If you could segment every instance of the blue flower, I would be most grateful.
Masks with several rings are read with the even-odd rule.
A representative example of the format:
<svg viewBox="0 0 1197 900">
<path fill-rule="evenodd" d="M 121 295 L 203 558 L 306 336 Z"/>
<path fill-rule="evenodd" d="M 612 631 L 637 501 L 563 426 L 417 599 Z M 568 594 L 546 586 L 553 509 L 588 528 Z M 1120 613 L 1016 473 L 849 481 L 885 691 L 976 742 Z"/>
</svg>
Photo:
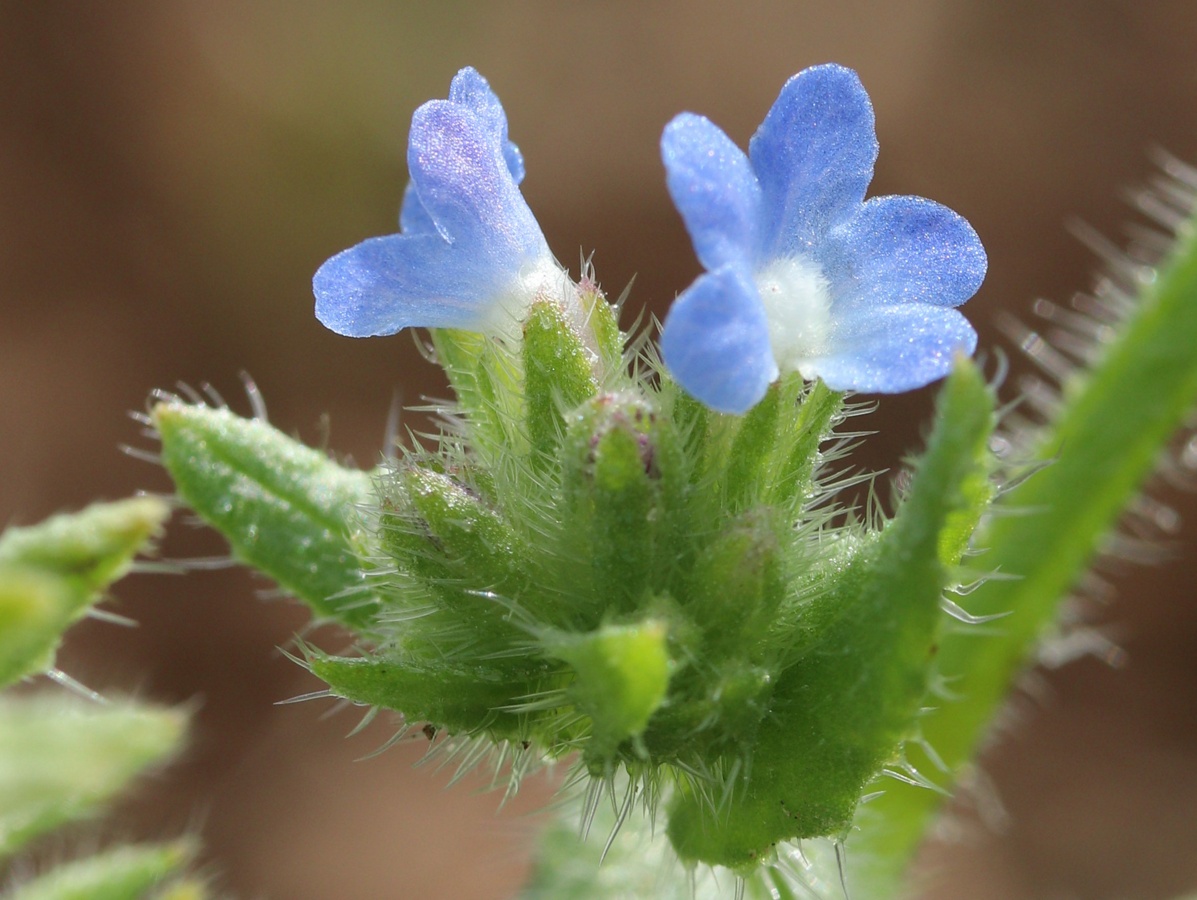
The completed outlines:
<svg viewBox="0 0 1197 900">
<path fill-rule="evenodd" d="M 855 72 L 835 64 L 810 68 L 790 78 L 750 143 L 747 156 L 707 118 L 687 113 L 676 117 L 666 128 L 661 142 L 669 191 L 684 220 L 706 273 L 676 299 L 660 335 L 662 356 L 675 379 L 695 397 L 718 411 L 741 413 L 755 405 L 779 374 L 796 371 L 808 379 L 821 378 L 832 390 L 895 393 L 920 387 L 948 373 L 955 353 L 975 350 L 976 332 L 955 308 L 977 292 L 986 271 L 986 255 L 974 230 L 960 215 L 927 199 L 910 196 L 864 198 L 877 154 L 873 108 Z"/>
<path fill-rule="evenodd" d="M 509 139 L 505 112 L 486 80 L 472 68 L 464 68 L 453 79 L 448 99 L 425 102 L 413 115 L 407 158 L 410 177 L 400 212 L 401 233 L 369 239 L 330 258 L 313 276 L 317 318 L 335 333 L 356 337 L 390 334 L 406 327 L 456 328 L 502 335 L 511 334 L 531 301 L 540 294 L 559 295 L 573 285 L 552 256 L 540 228 L 518 189 L 525 171 L 520 151 Z"/>
</svg>

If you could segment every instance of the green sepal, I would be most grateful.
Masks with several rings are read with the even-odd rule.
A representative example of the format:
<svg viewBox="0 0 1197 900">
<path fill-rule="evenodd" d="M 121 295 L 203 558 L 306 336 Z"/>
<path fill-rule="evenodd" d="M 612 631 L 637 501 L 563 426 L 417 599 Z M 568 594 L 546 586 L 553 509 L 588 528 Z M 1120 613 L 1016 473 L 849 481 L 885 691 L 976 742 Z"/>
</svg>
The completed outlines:
<svg viewBox="0 0 1197 900">
<path fill-rule="evenodd" d="M 722 497 L 720 511 L 738 512 L 762 503 L 775 505 L 797 517 L 808 500 L 820 459 L 819 447 L 829 435 L 843 408 L 843 394 L 828 389 L 820 380 L 808 385 L 796 372 L 771 385 L 764 398 L 743 416 L 708 414 L 704 433 L 689 436 L 688 440 L 702 439 L 708 446 L 693 448 L 692 452 L 703 457 L 703 472 L 720 486 Z M 686 415 L 695 402 L 679 399 L 674 405 Z M 686 397 L 675 385 L 673 390 Z"/>
<path fill-rule="evenodd" d="M 705 637 L 702 653 L 705 661 L 735 656 L 750 664 L 760 663 L 766 644 L 762 639 L 767 633 L 788 590 L 787 573 L 783 564 L 784 530 L 789 528 L 789 521 L 779 523 L 770 509 L 758 508 L 741 514 L 725 524 L 713 541 L 704 547 L 694 564 L 687 612 L 693 620 L 701 624 Z"/>
<path fill-rule="evenodd" d="M 440 660 L 426 665 L 403 659 L 389 659 L 384 656 L 353 658 L 329 656 L 308 648 L 307 664 L 313 673 L 327 684 L 334 695 L 361 705 L 381 707 L 401 712 L 408 721 L 425 721 L 452 734 L 487 734 L 496 739 L 528 740 L 530 733 L 528 718 L 517 709 L 546 687 L 548 676 L 544 668 L 490 665 L 473 662 L 462 664 Z"/>
<path fill-rule="evenodd" d="M 532 450 L 538 459 L 547 460 L 555 451 L 560 442 L 564 427 L 563 413 L 571 410 L 596 393 L 598 386 L 594 371 L 593 353 L 586 348 L 581 337 L 569 324 L 561 307 L 556 303 L 540 301 L 533 304 L 524 323 L 523 355 L 527 428 Z"/>
<path fill-rule="evenodd" d="M 565 559 L 590 559 L 589 579 L 575 579 L 578 587 L 587 584 L 592 592 L 590 607 L 598 614 L 628 612 L 639 607 L 665 573 L 654 570 L 653 559 L 668 559 L 674 541 L 667 528 L 678 520 L 665 509 L 675 502 L 679 481 L 676 443 L 646 399 L 629 394 L 602 394 L 572 413 L 562 453 L 563 536 L 576 544 L 563 549 Z"/>
<path fill-rule="evenodd" d="M 788 508 L 796 514 L 804 507 L 809 498 L 815 473 L 821 461 L 820 446 L 829 436 L 843 409 L 844 395 L 829 388 L 819 380 L 808 386 L 802 398 L 792 425 L 783 432 L 774 455 L 776 462 L 769 485 L 770 493 L 766 494 L 772 502 Z"/>
<path fill-rule="evenodd" d="M 180 840 L 172 843 L 118 847 L 87 858 L 66 863 L 18 887 L 10 896 L 10 900 L 144 900 L 169 897 L 179 900 L 185 896 L 174 891 L 175 885 L 165 885 L 195 858 L 196 848 L 192 841 Z M 189 896 L 199 898 L 204 896 L 202 886 L 189 882 L 199 893 L 192 892 Z"/>
<path fill-rule="evenodd" d="M 41 695 L 34 697 L 0 699 L 0 857 L 15 851 L 29 840 L 64 823 L 91 814 L 145 767 L 165 761 L 181 744 L 188 719 L 182 711 L 122 703 L 96 705 L 57 696 Z"/>
<path fill-rule="evenodd" d="M 482 356 L 493 343 L 480 333 L 453 329 L 431 329 L 429 334 L 435 354 L 435 359 L 445 371 L 458 401 L 464 408 L 475 410 L 483 407 L 490 398 L 485 386 L 479 383 L 477 374 Z"/>
<path fill-rule="evenodd" d="M 669 700 L 652 720 L 644 736 L 644 744 L 655 759 L 713 760 L 725 752 L 737 754 L 751 747 L 760 721 L 769 711 L 778 654 L 770 636 L 779 606 L 788 594 L 783 536 L 768 509 L 749 511 L 726 523 L 718 534 L 698 552 L 686 573 L 686 604 L 672 615 L 662 596 L 654 599 L 654 613 L 670 622 L 671 652 L 678 665 Z"/>
<path fill-rule="evenodd" d="M 431 329 L 430 334 L 437 359 L 445 370 L 456 395 L 453 411 L 467 422 L 471 447 L 485 466 L 498 465 L 508 455 L 527 453 L 529 444 L 526 423 L 522 368 L 520 356 L 501 342 L 477 333 L 448 329 Z"/>
<path fill-rule="evenodd" d="M 126 573 L 136 554 L 147 547 L 169 515 L 169 507 L 159 499 L 145 497 L 110 503 L 95 504 L 80 512 L 55 516 L 36 526 L 8 529 L 0 537 L 0 687 L 51 668 L 61 634 L 99 599 L 103 589 Z"/>
<path fill-rule="evenodd" d="M 506 597 L 518 596 L 527 578 L 521 568 L 527 557 L 514 530 L 478 492 L 449 475 L 419 466 L 405 464 L 383 480 L 378 536 L 382 547 L 395 561 L 400 570 L 421 580 L 429 595 L 464 628 L 491 639 L 511 639 L 513 629 L 503 622 L 507 610 L 484 596 L 493 593 Z"/>
<path fill-rule="evenodd" d="M 151 417 L 162 441 L 162 460 L 182 497 L 205 521 L 225 536 L 238 560 L 259 569 L 307 605 L 319 619 L 332 619 L 354 628 L 367 628 L 376 614 L 377 601 L 364 582 L 358 554 L 368 537 L 356 518 L 355 507 L 373 498 L 370 474 L 340 466 L 323 453 L 303 445 L 260 420 L 241 418 L 227 409 L 167 401 L 153 408 Z"/>
<path fill-rule="evenodd" d="M 633 624 L 603 626 L 593 632 L 579 635 L 553 634 L 543 638 L 547 653 L 568 663 L 575 677 L 568 690 L 569 697 L 591 720 L 592 732 L 585 746 L 585 758 L 602 770 L 610 755 L 625 741 L 638 738 L 666 696 L 672 669 L 666 623 L 651 619 Z"/>
<path fill-rule="evenodd" d="M 679 762 L 709 766 L 713 760 L 734 760 L 750 754 L 761 720 L 770 713 L 773 676 L 770 669 L 736 657 L 697 662 L 683 655 L 676 663 L 671 694 L 654 715 L 640 741 L 648 757 L 655 761 Z"/>
<path fill-rule="evenodd" d="M 940 560 L 943 535 L 976 502 L 975 478 L 988 476 L 987 442 L 994 423 L 992 394 L 972 363 L 961 359 L 939 395 L 935 430 L 901 508 L 875 541 L 865 542 L 843 570 L 825 572 L 827 587 L 814 603 L 834 612 L 816 643 L 778 678 L 769 715 L 763 719 L 753 751 L 751 773 L 722 810 L 711 810 L 705 797 L 682 786 L 670 812 L 669 835 L 682 858 L 739 868 L 755 865 L 780 840 L 846 834 L 864 788 L 912 732 L 927 684 L 941 620 L 940 598 L 953 576 Z"/>
<path fill-rule="evenodd" d="M 687 460 L 689 477 L 695 481 L 700 480 L 707 467 L 707 454 L 711 445 L 709 431 L 712 419 L 726 419 L 723 415 L 714 412 L 673 383 L 663 373 L 662 378 L 662 399 L 669 403 L 663 413 L 671 423 L 678 437 L 679 450 L 683 459 Z"/>
<path fill-rule="evenodd" d="M 625 336 L 619 328 L 617 307 L 609 303 L 601 290 L 590 280 L 584 277 L 579 286 L 579 300 L 586 319 L 585 326 L 593 337 L 602 365 L 601 378 L 623 369 L 623 359 Z"/>
<path fill-rule="evenodd" d="M 733 513 L 741 511 L 761 499 L 761 489 L 768 476 L 768 470 L 777 446 L 776 438 L 779 421 L 784 416 L 788 423 L 793 417 L 794 385 L 802 382 L 795 375 L 771 385 L 763 398 L 742 417 L 727 456 L 727 465 L 723 479 L 724 508 Z"/>
</svg>

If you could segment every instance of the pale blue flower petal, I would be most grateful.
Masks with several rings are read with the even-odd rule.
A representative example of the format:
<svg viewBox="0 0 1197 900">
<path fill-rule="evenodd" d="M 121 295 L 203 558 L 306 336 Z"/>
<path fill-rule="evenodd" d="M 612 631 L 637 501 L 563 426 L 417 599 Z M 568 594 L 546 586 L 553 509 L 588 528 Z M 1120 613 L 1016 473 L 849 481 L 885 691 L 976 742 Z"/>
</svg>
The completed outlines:
<svg viewBox="0 0 1197 900">
<path fill-rule="evenodd" d="M 438 233 L 436 226 L 420 199 L 417 191 L 413 182 L 409 181 L 405 189 L 401 206 L 399 222 L 401 231 L 404 235 L 434 234 Z"/>
<path fill-rule="evenodd" d="M 761 191 L 748 159 L 724 132 L 704 117 L 685 112 L 674 118 L 665 129 L 661 141 L 661 151 L 667 174 L 667 186 L 691 236 L 697 256 L 708 271 L 730 264 L 750 268 L 754 263 L 758 225 L 761 218 Z"/>
<path fill-rule="evenodd" d="M 522 157 L 507 136 L 507 117 L 487 82 L 473 69 L 462 69 L 454 79 L 448 100 L 429 101 L 414 113 L 408 147 L 409 182 L 399 217 L 403 233 L 370 239 L 329 259 L 313 277 L 317 317 L 329 328 L 344 335 L 360 337 L 393 333 L 405 327 L 440 327 L 504 333 L 544 280 L 557 269 L 540 229 L 517 187 L 523 175 Z"/>
<path fill-rule="evenodd" d="M 899 306 L 861 307 L 854 316 L 835 309 L 835 327 L 827 353 L 805 362 L 801 369 L 805 377 L 819 377 L 833 390 L 850 390 L 868 393 L 898 393 L 921 387 L 948 374 L 957 353 L 971 355 L 976 345 L 976 333 L 964 317 L 955 309 L 919 304 L 907 304 Z"/>
<path fill-rule="evenodd" d="M 662 357 L 674 378 L 690 394 L 711 408 L 722 412 L 743 413 L 757 403 L 778 375 L 770 344 L 767 324 L 760 299 L 752 282 L 733 267 L 725 267 L 700 277 L 676 299 L 666 318 L 660 340 Z"/>
<path fill-rule="evenodd" d="M 508 138 L 508 125 L 504 109 L 486 79 L 470 66 L 458 71 L 451 84 L 448 100 L 477 116 L 482 127 L 493 135 L 501 148 L 508 169 L 516 185 L 521 183 L 525 175 L 524 161 L 519 148 Z M 400 217 L 401 231 L 406 234 L 433 233 L 437 228 L 423 205 L 413 182 L 409 181 L 404 194 Z"/>
<path fill-rule="evenodd" d="M 914 302 L 953 307 L 960 305 L 975 294 L 986 275 L 987 259 L 977 234 L 965 219 L 941 204 L 916 196 L 886 196 L 868 200 L 854 217 L 828 235 L 831 248 L 823 252 L 826 259 L 837 258 L 847 267 L 842 275 L 842 292 L 851 292 L 862 301 L 884 305 L 900 302 Z M 833 265 L 826 272 L 833 283 L 841 280 Z"/>
<path fill-rule="evenodd" d="M 404 327 L 438 327 L 476 330 L 487 317 L 498 280 L 511 276 L 494 269 L 482 258 L 447 243 L 437 234 L 425 235 L 390 235 L 369 239 L 332 257 L 321 266 L 313 278 L 317 318 L 330 330 L 350 337 L 365 337 L 395 333 Z"/>
<path fill-rule="evenodd" d="M 413 117 L 408 154 L 409 171 L 420 200 L 440 235 L 448 242 L 483 257 L 494 270 L 516 272 L 526 264 L 550 254 L 540 229 L 515 183 L 491 127 L 471 111 L 449 101 L 430 101 L 419 108 Z"/>
<path fill-rule="evenodd" d="M 749 145 L 749 167 L 716 127 L 695 116 L 680 117 L 662 139 L 670 190 L 691 234 L 700 260 L 709 271 L 678 299 L 662 335 L 663 358 L 684 388 L 717 410 L 743 412 L 765 393 L 764 379 L 777 377 L 778 366 L 824 382 L 834 390 L 893 393 L 914 389 L 947 374 L 957 353 L 973 353 L 977 334 L 954 308 L 976 293 L 986 272 L 986 255 L 971 225 L 946 207 L 919 197 L 885 197 L 863 202 L 878 151 L 872 105 L 856 73 L 836 64 L 807 69 L 788 81 Z"/>
<path fill-rule="evenodd" d="M 520 184 L 526 175 L 521 150 L 508 138 L 508 124 L 505 112 L 497 96 L 491 88 L 487 80 L 470 66 L 459 71 L 452 81 L 449 94 L 449 102 L 458 104 L 474 112 L 498 138 L 506 163 L 515 183 Z"/>
<path fill-rule="evenodd" d="M 872 105 L 855 71 L 831 63 L 807 69 L 790 78 L 751 141 L 749 155 L 764 196 L 765 217 L 760 252 L 763 260 L 810 251 L 833 225 L 852 213 L 863 198 L 871 178 L 878 150 Z"/>
</svg>

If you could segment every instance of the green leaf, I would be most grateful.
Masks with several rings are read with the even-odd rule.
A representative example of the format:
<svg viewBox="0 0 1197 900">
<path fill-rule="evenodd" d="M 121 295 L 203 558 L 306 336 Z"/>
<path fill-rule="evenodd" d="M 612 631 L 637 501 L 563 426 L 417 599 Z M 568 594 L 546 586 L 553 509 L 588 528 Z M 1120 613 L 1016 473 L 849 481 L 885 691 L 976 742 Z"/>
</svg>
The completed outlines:
<svg viewBox="0 0 1197 900">
<path fill-rule="evenodd" d="M 187 716 L 179 711 L 125 703 L 100 706 L 58 696 L 42 695 L 34 697 L 0 699 L 0 857 L 12 852 L 32 838 L 66 822 L 91 814 L 145 767 L 165 761 L 179 746 L 185 733 Z"/>
<path fill-rule="evenodd" d="M 128 571 L 133 559 L 159 533 L 170 509 L 160 500 L 146 497 L 90 506 L 80 513 L 57 515 L 34 527 L 10 528 L 0 536 L 0 687 L 51 668 L 61 634 L 96 602 L 105 588 Z"/>
<path fill-rule="evenodd" d="M 363 580 L 358 552 L 368 538 L 356 515 L 356 506 L 373 499 L 370 474 L 338 465 L 321 452 L 305 446 L 262 421 L 241 418 L 228 410 L 168 401 L 155 406 L 151 414 L 162 441 L 162 460 L 183 498 L 199 516 L 227 538 L 237 559 L 262 571 L 309 606 L 315 615 L 358 628 L 369 627 L 378 604 Z"/>
<path fill-rule="evenodd" d="M 173 843 L 119 847 L 88 858 L 61 865 L 41 876 L 18 887 L 9 900 L 144 900 L 152 890 L 172 878 L 195 857 L 196 849 L 190 841 L 177 841 Z M 168 896 L 180 899 L 187 897 L 203 898 L 203 892 L 180 895 L 171 886 L 152 896 L 160 898 Z"/>
<path fill-rule="evenodd" d="M 1055 621 L 1059 605 L 1086 569 L 1119 516 L 1153 470 L 1168 441 L 1197 401 L 1197 233 L 1191 229 L 1168 264 L 1142 283 L 1138 306 L 1091 370 L 1080 372 L 1064 387 L 1060 411 L 1040 435 L 1032 460 L 1049 464 L 1002 496 L 994 508 L 1011 514 L 992 516 L 974 543 L 986 550 L 973 565 L 1008 577 L 986 582 L 968 596 L 968 611 L 975 616 L 1004 615 L 983 639 L 965 629 L 945 634 L 937 664 L 958 700 L 942 703 L 921 723 L 926 740 L 952 771 L 970 760 L 1031 651 Z M 862 811 L 861 829 L 855 841 L 857 883 L 876 897 L 893 893 L 942 799 L 935 793 L 896 786 Z"/>
<path fill-rule="evenodd" d="M 313 673 L 327 684 L 334 695 L 362 705 L 377 706 L 402 712 L 409 722 L 426 721 L 453 734 L 487 733 L 498 739 L 527 740 L 528 730 L 524 718 L 511 708 L 541 689 L 543 673 L 526 671 L 521 674 L 510 667 L 477 664 L 457 665 L 447 661 L 424 665 L 401 659 L 332 657 L 309 649 L 307 663 Z"/>
</svg>

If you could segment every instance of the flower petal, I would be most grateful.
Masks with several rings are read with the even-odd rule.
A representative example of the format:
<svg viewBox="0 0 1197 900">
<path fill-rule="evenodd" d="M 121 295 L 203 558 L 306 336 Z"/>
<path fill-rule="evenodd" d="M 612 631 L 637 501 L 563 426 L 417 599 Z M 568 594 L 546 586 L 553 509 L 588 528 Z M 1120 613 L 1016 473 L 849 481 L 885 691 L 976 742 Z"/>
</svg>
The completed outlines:
<svg viewBox="0 0 1197 900">
<path fill-rule="evenodd" d="M 449 94 L 449 101 L 460 105 L 474 112 L 498 137 L 505 161 L 516 184 L 520 184 L 526 175 L 521 150 L 508 138 L 508 124 L 505 112 L 497 96 L 491 88 L 487 80 L 471 67 L 465 67 L 459 71 L 452 81 Z"/>
<path fill-rule="evenodd" d="M 515 283 L 518 273 L 491 267 L 486 259 L 446 243 L 438 234 L 426 235 L 390 235 L 369 239 L 330 258 L 318 269 L 313 280 L 317 318 L 332 331 L 346 336 L 364 337 L 394 333 L 405 327 L 436 327 L 481 330 L 496 312 L 494 305 Z"/>
<path fill-rule="evenodd" d="M 445 241 L 489 258 L 494 267 L 516 272 L 526 263 L 549 254 L 542 233 L 514 181 L 493 130 L 474 113 L 453 102 L 436 100 L 424 104 L 414 114 L 408 152 L 409 171 L 419 199 Z"/>
<path fill-rule="evenodd" d="M 409 180 L 406 186 L 401 206 L 399 221 L 401 232 L 406 235 L 431 234 L 437 234 L 437 227 L 421 201 L 413 183 Z"/>
<path fill-rule="evenodd" d="M 834 248 L 828 255 L 846 263 L 842 290 L 858 295 L 861 302 L 887 305 L 905 301 L 952 307 L 963 303 L 975 294 L 985 276 L 987 265 L 986 254 L 974 229 L 965 219 L 943 205 L 917 196 L 889 196 L 871 199 L 863 205 L 857 215 L 832 232 L 829 243 Z M 829 274 L 833 280 L 839 280 L 833 269 Z"/>
<path fill-rule="evenodd" d="M 684 112 L 672 120 L 665 129 L 661 141 L 661 151 L 667 174 L 667 186 L 691 236 L 698 258 L 709 271 L 730 264 L 750 267 L 754 262 L 758 225 L 761 215 L 761 191 L 747 157 L 724 132 L 704 117 Z"/>
<path fill-rule="evenodd" d="M 878 150 L 872 105 L 855 71 L 829 63 L 809 68 L 790 78 L 750 143 L 749 155 L 763 192 L 765 213 L 761 247 L 762 260 L 809 251 L 829 229 L 861 202 L 871 178 Z"/>
<path fill-rule="evenodd" d="M 752 282 L 733 267 L 725 267 L 700 277 L 676 299 L 666 318 L 660 340 L 662 357 L 676 381 L 690 394 L 711 408 L 722 412 L 743 413 L 760 400 L 778 373 L 769 342 L 768 328 L 762 305 Z"/>
<path fill-rule="evenodd" d="M 502 105 L 484 77 L 470 66 L 460 70 L 451 83 L 449 101 L 476 115 L 483 130 L 492 134 L 500 146 L 506 165 L 516 185 L 521 183 L 525 174 L 524 160 L 518 146 L 509 140 L 507 119 Z M 404 194 L 400 215 L 400 229 L 405 234 L 432 233 L 438 229 L 423 204 L 413 183 L 409 181 Z"/>
<path fill-rule="evenodd" d="M 860 307 L 855 315 L 837 312 L 835 333 L 831 336 L 829 353 L 800 364 L 799 369 L 806 378 L 820 377 L 831 389 L 875 393 L 898 393 L 918 388 L 946 375 L 957 353 L 973 354 L 977 338 L 974 329 L 957 310 L 922 303 L 896 306 Z"/>
</svg>

